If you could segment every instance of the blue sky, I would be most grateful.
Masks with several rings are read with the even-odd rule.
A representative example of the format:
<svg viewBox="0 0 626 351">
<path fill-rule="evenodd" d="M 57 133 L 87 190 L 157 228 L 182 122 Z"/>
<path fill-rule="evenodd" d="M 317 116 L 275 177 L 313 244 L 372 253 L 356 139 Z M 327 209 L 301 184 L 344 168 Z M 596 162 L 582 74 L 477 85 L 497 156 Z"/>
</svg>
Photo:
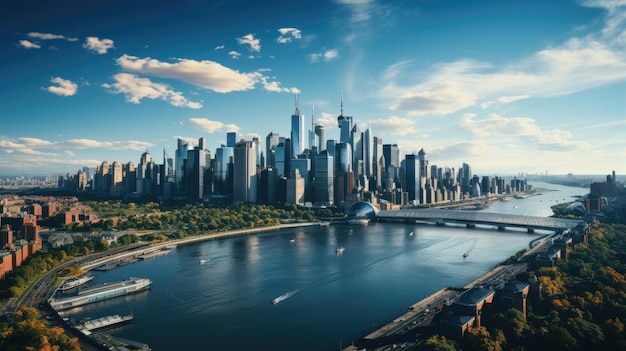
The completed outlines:
<svg viewBox="0 0 626 351">
<path fill-rule="evenodd" d="M 194 141 L 204 136 L 211 151 L 226 141 L 226 132 L 236 131 L 247 140 L 257 135 L 262 141 L 272 131 L 289 137 L 290 117 L 295 112 L 295 93 L 308 126 L 312 118 L 325 126 L 327 138 L 338 139 L 337 122 L 343 92 L 344 113 L 351 116 L 362 131 L 368 128 L 385 143 L 398 143 L 402 155 L 425 150 L 432 165 L 455 167 L 468 162 L 476 175 L 508 175 L 520 173 L 591 174 L 626 173 L 626 0 L 548 1 L 449 1 L 445 0 L 383 1 L 368 0 L 268 1 L 244 0 L 232 1 L 57 1 L 4 2 L 0 11 L 0 83 L 0 175 L 24 175 L 75 172 L 85 166 L 94 167 L 104 161 L 137 162 L 146 149 L 160 162 L 163 148 L 173 156 L 177 138 Z"/>
</svg>

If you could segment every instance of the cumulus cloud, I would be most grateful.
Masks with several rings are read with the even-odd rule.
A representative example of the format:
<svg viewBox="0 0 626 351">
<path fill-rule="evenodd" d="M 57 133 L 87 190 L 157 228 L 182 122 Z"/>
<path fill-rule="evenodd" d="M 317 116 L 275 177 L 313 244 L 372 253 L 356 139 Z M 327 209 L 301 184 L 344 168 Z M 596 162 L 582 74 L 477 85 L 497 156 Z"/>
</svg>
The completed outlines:
<svg viewBox="0 0 626 351">
<path fill-rule="evenodd" d="M 313 62 L 317 62 L 321 60 L 325 61 L 329 61 L 337 58 L 338 56 L 338 50 L 336 49 L 332 49 L 321 53 L 317 53 L 309 55 L 310 61 Z"/>
<path fill-rule="evenodd" d="M 228 53 L 231 57 L 231 58 L 235 59 L 238 59 L 241 55 L 242 54 L 238 52 L 233 50 Z"/>
<path fill-rule="evenodd" d="M 215 50 L 221 50 L 225 48 L 225 47 L 224 45 L 220 45 L 216 47 L 215 46 Z"/>
<path fill-rule="evenodd" d="M 468 114 L 462 116 L 459 126 L 465 131 L 473 135 L 481 137 L 506 136 L 516 136 L 521 139 L 528 141 L 541 148 L 548 149 L 562 149 L 566 150 L 577 149 L 585 149 L 589 148 L 589 144 L 585 142 L 575 140 L 570 132 L 561 129 L 543 130 L 537 125 L 534 119 L 526 117 L 502 117 L 494 113 L 481 120 L 476 119 L 476 114 Z"/>
<path fill-rule="evenodd" d="M 240 129 L 240 127 L 233 124 L 225 124 L 222 122 L 210 120 L 206 118 L 190 118 L 189 120 L 192 126 L 196 129 L 211 134 L 217 132 L 225 133 L 232 132 L 238 132 Z"/>
<path fill-rule="evenodd" d="M 278 44 L 279 43 L 284 43 L 282 44 L 290 43 L 293 39 L 298 40 L 302 38 L 302 34 L 300 30 L 296 28 L 280 28 L 278 30 L 280 34 L 277 39 Z"/>
<path fill-rule="evenodd" d="M 22 48 L 29 49 L 40 49 L 41 47 L 41 46 L 35 43 L 31 42 L 27 40 L 21 40 L 20 39 L 19 44 Z"/>
<path fill-rule="evenodd" d="M 376 133 L 382 132 L 385 133 L 389 133 L 397 135 L 402 135 L 415 134 L 414 121 L 410 119 L 403 118 L 395 116 L 392 116 L 386 119 L 381 119 L 371 120 L 367 122 L 368 126 L 372 128 Z"/>
<path fill-rule="evenodd" d="M 47 33 L 33 32 L 31 32 L 27 34 L 29 37 L 38 39 L 43 40 L 53 40 L 58 39 L 65 40 L 73 42 L 74 41 L 78 41 L 78 38 L 68 37 L 62 35 Z"/>
<path fill-rule="evenodd" d="M 179 107 L 186 107 L 194 109 L 198 109 L 202 107 L 200 103 L 187 100 L 182 93 L 173 90 L 166 84 L 152 82 L 150 79 L 137 77 L 136 75 L 128 73 L 120 73 L 113 76 L 116 82 L 112 84 L 102 84 L 103 87 L 113 94 L 121 93 L 125 95 L 127 101 L 137 104 L 144 98 L 153 99 L 160 99 L 169 102 L 171 105 Z"/>
<path fill-rule="evenodd" d="M 256 52 L 260 52 L 261 48 L 260 41 L 260 39 L 258 39 L 254 38 L 254 34 L 251 34 L 251 33 L 239 38 L 237 38 L 237 42 L 241 45 L 248 45 L 250 50 Z"/>
<path fill-rule="evenodd" d="M 150 74 L 165 78 L 172 78 L 181 80 L 193 85 L 221 93 L 226 93 L 236 91 L 243 91 L 253 89 L 255 84 L 260 80 L 261 74 L 257 72 L 247 73 L 241 73 L 215 62 L 206 60 L 199 61 L 187 59 L 180 59 L 176 62 L 172 63 L 164 62 L 148 57 L 144 58 L 139 58 L 134 56 L 124 55 L 117 59 L 117 64 L 124 69 L 133 72 L 145 74 Z"/>
<path fill-rule="evenodd" d="M 53 85 L 44 89 L 49 92 L 61 96 L 71 96 L 76 94 L 78 89 L 78 85 L 69 80 L 66 80 L 59 77 L 55 77 L 51 79 L 51 82 L 58 85 Z"/>
<path fill-rule="evenodd" d="M 315 119 L 315 123 L 319 125 L 322 125 L 326 128 L 324 129 L 337 128 L 337 116 L 335 116 L 329 113 L 323 112 L 322 112 L 321 116 L 319 116 Z"/>
<path fill-rule="evenodd" d="M 481 105 L 484 109 L 495 102 L 508 103 L 532 97 L 549 97 L 560 96 L 574 93 L 626 79 L 626 57 L 623 53 L 623 47 L 613 45 L 612 41 L 605 38 L 598 38 L 590 35 L 582 38 L 573 38 L 560 45 L 544 49 L 517 62 L 501 68 L 495 68 L 491 64 L 466 59 L 433 65 L 423 72 L 411 71 L 406 62 L 390 66 L 383 76 L 386 83 L 381 93 L 396 101 L 389 105 L 392 110 L 402 110 L 413 116 L 432 114 L 445 115 L 475 105 Z M 414 76 L 420 83 L 414 84 L 402 81 Z M 397 73 L 403 68 L 402 74 Z"/>
<path fill-rule="evenodd" d="M 95 52 L 99 54 L 107 54 L 108 50 L 114 48 L 114 44 L 113 40 L 109 39 L 100 39 L 97 37 L 87 37 L 85 42 L 82 47 L 88 50 Z"/>
<path fill-rule="evenodd" d="M 7 153 L 14 154 L 48 156 L 58 156 L 60 152 L 71 155 L 74 152 L 71 150 L 92 149 L 130 150 L 142 151 L 154 145 L 149 142 L 133 140 L 117 141 L 100 141 L 89 139 L 74 139 L 58 141 L 53 141 L 37 138 L 27 137 L 11 138 L 0 135 L 0 150 Z"/>
<path fill-rule="evenodd" d="M 288 88 L 281 87 L 280 83 L 276 81 L 272 81 L 267 77 L 261 77 L 261 82 L 265 90 L 272 92 L 280 92 L 278 93 L 284 92 L 288 93 L 299 94 L 300 90 L 299 89 L 294 87 Z"/>
</svg>

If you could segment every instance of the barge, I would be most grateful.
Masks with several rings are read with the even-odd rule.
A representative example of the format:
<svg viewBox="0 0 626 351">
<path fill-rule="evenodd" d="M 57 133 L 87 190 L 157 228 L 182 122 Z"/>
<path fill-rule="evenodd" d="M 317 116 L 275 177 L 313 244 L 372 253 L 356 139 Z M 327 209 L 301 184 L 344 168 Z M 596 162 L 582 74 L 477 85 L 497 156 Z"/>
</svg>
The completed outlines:
<svg viewBox="0 0 626 351">
<path fill-rule="evenodd" d="M 76 326 L 76 328 L 86 335 L 91 334 L 92 331 L 103 330 L 101 329 L 111 328 L 123 324 L 130 323 L 133 319 L 133 314 L 121 316 L 119 315 L 113 315 L 91 320 L 88 320 Z"/>
<path fill-rule="evenodd" d="M 122 281 L 101 284 L 83 289 L 79 289 L 77 295 L 63 298 L 53 298 L 49 300 L 50 306 L 56 310 L 61 310 L 68 309 L 83 305 L 100 301 L 107 299 L 139 292 L 148 289 L 152 281 L 146 278 L 140 278 L 132 277 Z"/>
</svg>

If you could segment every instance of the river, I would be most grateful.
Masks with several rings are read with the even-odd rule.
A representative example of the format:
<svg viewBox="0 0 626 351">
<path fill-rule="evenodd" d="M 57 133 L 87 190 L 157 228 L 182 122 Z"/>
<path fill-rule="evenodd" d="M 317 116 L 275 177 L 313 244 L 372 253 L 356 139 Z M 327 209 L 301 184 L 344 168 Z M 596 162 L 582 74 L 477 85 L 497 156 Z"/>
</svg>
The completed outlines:
<svg viewBox="0 0 626 351">
<path fill-rule="evenodd" d="M 501 232 L 494 228 L 441 227 L 427 224 L 373 223 L 363 226 L 347 225 L 315 226 L 200 242 L 176 247 L 170 254 L 134 263 L 105 272 L 94 271 L 92 284 L 122 280 L 130 276 L 150 278 L 153 282 L 149 291 L 92 304 L 70 311 L 72 319 L 97 318 L 114 314 L 134 314 L 133 324 L 107 331 L 112 335 L 146 343 L 155 351 L 192 349 L 209 350 L 334 350 L 347 345 L 402 314 L 406 307 L 442 288 L 450 286 L 460 287 L 475 279 L 520 250 L 527 248 L 529 241 L 541 235 L 512 230 Z M 494 204 L 482 211 L 539 216 L 551 216 L 550 205 L 573 201 L 572 196 L 587 194 L 588 189 L 533 182 L 534 187 L 552 190 L 539 195 Z M 475 247 L 464 260 L 462 254 L 475 243 Z M 346 248 L 342 254 L 335 253 L 338 247 Z M 277 298 L 282 301 L 272 305 L 272 300 Z"/>
</svg>

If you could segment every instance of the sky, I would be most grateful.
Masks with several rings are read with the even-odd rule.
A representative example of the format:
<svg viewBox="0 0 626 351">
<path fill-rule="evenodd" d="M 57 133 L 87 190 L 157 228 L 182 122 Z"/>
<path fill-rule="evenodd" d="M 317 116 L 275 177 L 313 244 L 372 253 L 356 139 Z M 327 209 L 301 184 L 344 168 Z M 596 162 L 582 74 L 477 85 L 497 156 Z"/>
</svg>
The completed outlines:
<svg viewBox="0 0 626 351">
<path fill-rule="evenodd" d="M 386 144 L 398 144 L 402 156 L 425 150 L 431 165 L 456 168 L 467 162 L 475 175 L 552 174 L 626 174 L 626 0 L 592 0 L 574 1 L 428 0 L 382 1 L 377 0 L 221 1 L 180 0 L 175 2 L 150 0 L 68 1 L 23 1 L 2 2 L 0 13 L 0 175 L 74 174 L 83 167 L 94 167 L 104 162 L 137 163 L 146 150 L 161 164 L 163 150 L 173 157 L 178 138 L 194 143 L 204 137 L 211 152 L 226 142 L 226 133 L 236 131 L 243 140 L 257 137 L 264 143 L 270 131 L 289 138 L 291 116 L 298 105 L 308 127 L 313 122 L 326 126 L 326 139 L 339 139 L 337 117 L 343 110 L 363 132 L 368 128 Z"/>
</svg>

